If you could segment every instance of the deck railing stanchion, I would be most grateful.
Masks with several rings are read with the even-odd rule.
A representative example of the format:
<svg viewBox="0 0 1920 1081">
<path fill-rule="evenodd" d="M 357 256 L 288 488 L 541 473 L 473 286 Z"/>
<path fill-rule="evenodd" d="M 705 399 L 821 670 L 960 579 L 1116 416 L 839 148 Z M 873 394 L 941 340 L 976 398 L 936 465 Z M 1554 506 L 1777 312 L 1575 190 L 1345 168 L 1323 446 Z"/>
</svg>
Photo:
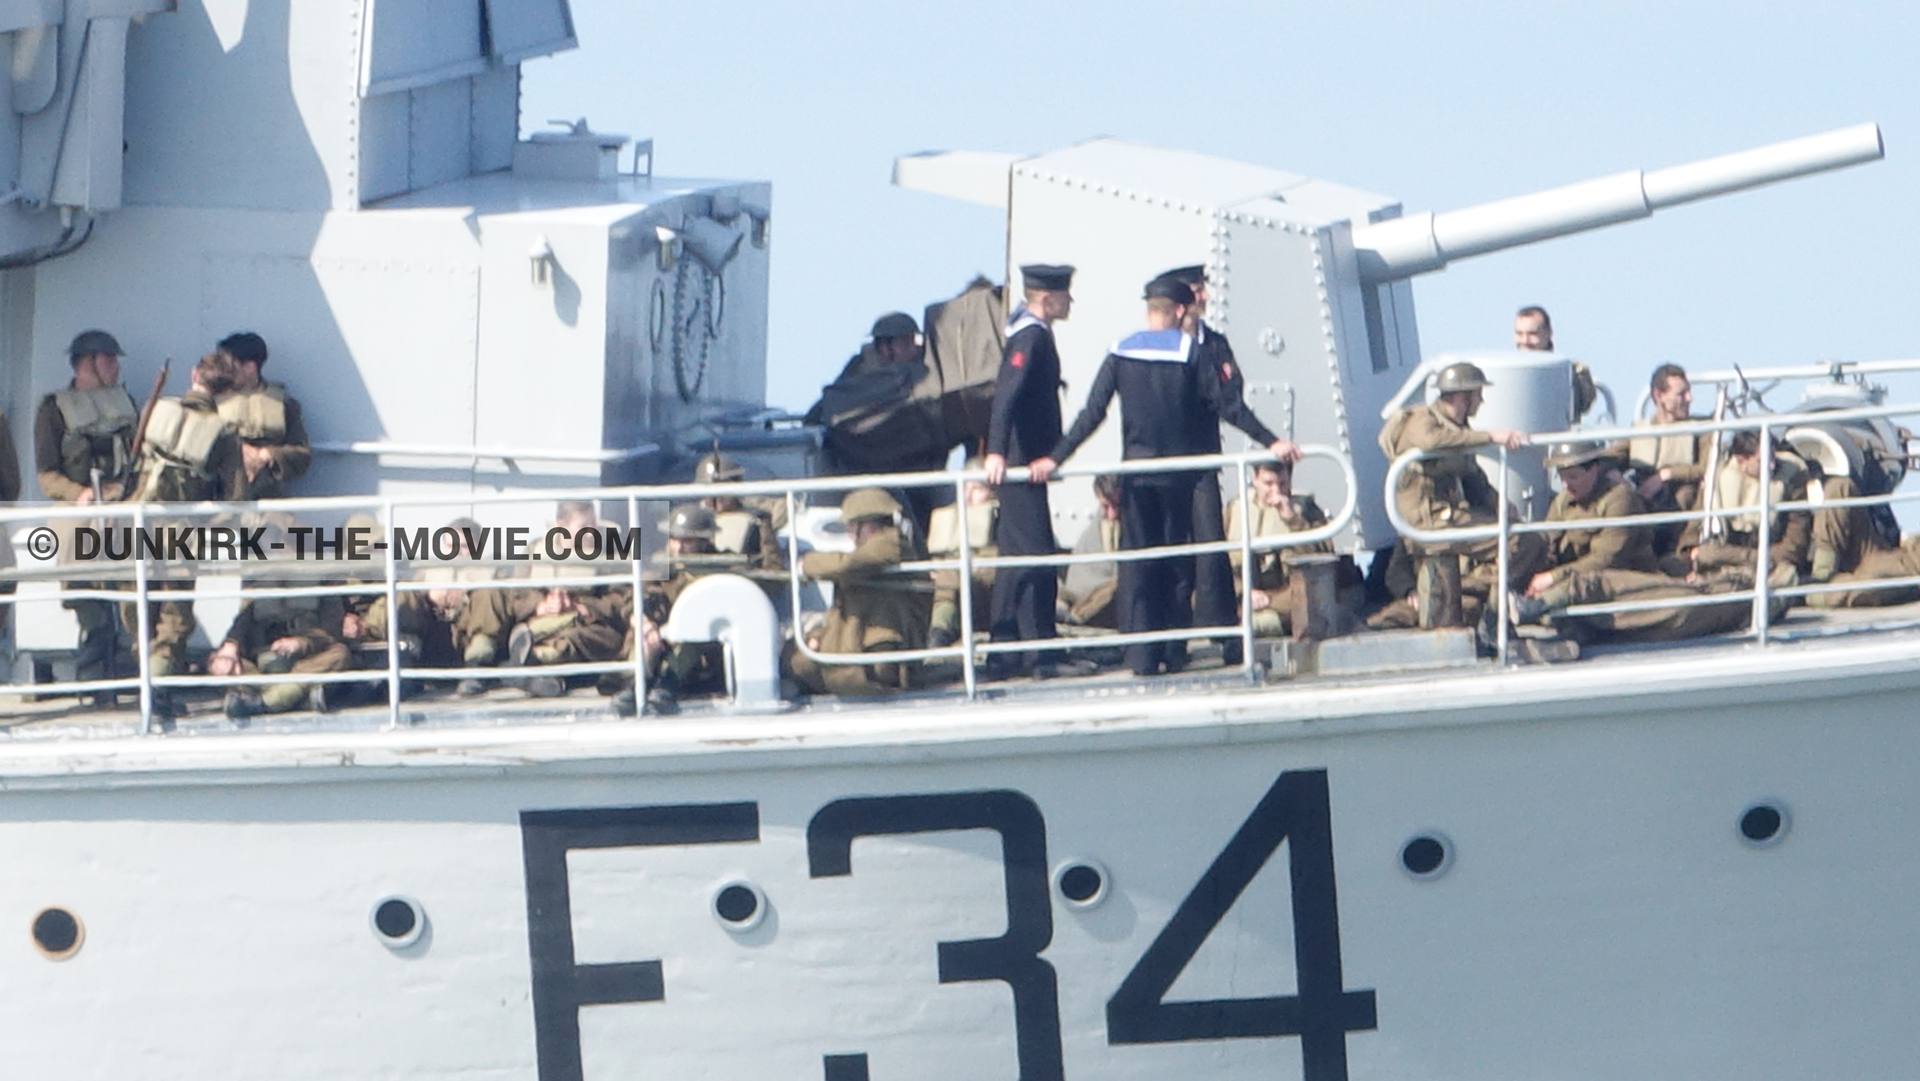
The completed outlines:
<svg viewBox="0 0 1920 1081">
<path fill-rule="evenodd" d="M 1772 537 L 1770 487 L 1773 474 L 1773 440 L 1770 426 L 1762 424 L 1759 429 L 1759 496 L 1759 522 L 1756 534 L 1757 539 L 1752 623 L 1756 642 L 1764 647 L 1768 640 L 1768 577 L 1770 569 L 1770 548 Z"/>
<path fill-rule="evenodd" d="M 631 616 L 633 640 L 633 676 L 636 717 L 645 711 L 647 686 L 646 638 L 644 631 L 645 614 L 644 569 L 641 547 L 636 542 L 632 567 L 633 611 Z M 627 522 L 630 529 L 638 529 L 638 497 L 630 493 L 627 499 Z"/>
<path fill-rule="evenodd" d="M 1496 555 L 1496 579 L 1492 599 L 1495 615 L 1496 661 L 1501 667 L 1509 664 L 1509 645 L 1508 581 L 1510 570 L 1510 532 L 1511 518 L 1508 494 L 1509 487 L 1508 448 L 1501 444 L 1498 449 L 1499 482 L 1497 486 L 1498 548 Z"/>
<path fill-rule="evenodd" d="M 1249 483 L 1249 464 L 1244 455 L 1236 459 L 1237 497 L 1241 503 L 1241 522 L 1240 615 L 1242 646 L 1242 668 L 1249 683 L 1257 682 L 1254 648 L 1253 609 L 1251 602 L 1254 581 L 1253 524 L 1257 509 L 1252 505 Z M 1217 468 L 1210 480 L 1217 485 Z M 1275 558 L 1280 558 L 1276 551 Z"/>
<path fill-rule="evenodd" d="M 384 586 L 386 601 L 386 659 L 388 691 L 388 728 L 397 729 L 401 722 L 401 658 L 400 641 L 402 621 L 399 603 L 397 550 L 399 546 L 395 528 L 395 501 L 387 500 L 382 504 L 383 520 L 389 536 L 386 550 Z"/>
<path fill-rule="evenodd" d="M 964 469 L 955 475 L 954 483 L 959 537 L 959 586 L 957 599 L 959 609 L 961 656 L 965 700 L 971 701 L 975 698 L 977 688 L 973 641 L 974 617 L 972 601 L 972 558 L 966 476 Z"/>
<path fill-rule="evenodd" d="M 148 604 L 149 585 L 148 562 L 136 549 L 135 577 L 136 609 L 136 640 L 135 647 L 139 678 L 138 694 L 140 717 L 139 732 L 144 735 L 151 731 L 153 706 L 152 660 L 148 646 L 151 636 L 151 615 Z M 144 529 L 145 513 L 144 503 L 135 506 L 133 514 L 134 537 L 140 536 Z M 117 612 L 112 615 L 117 623 Z M 111 662 L 108 671 L 111 677 Z"/>
</svg>

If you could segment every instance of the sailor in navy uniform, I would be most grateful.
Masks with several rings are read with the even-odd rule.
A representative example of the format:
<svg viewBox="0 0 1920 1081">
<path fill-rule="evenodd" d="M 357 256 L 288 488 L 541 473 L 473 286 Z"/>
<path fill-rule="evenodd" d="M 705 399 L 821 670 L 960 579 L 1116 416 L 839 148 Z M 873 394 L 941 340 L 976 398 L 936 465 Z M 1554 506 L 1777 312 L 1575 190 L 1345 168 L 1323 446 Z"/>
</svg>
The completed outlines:
<svg viewBox="0 0 1920 1081">
<path fill-rule="evenodd" d="M 1194 340 L 1191 370 L 1205 408 L 1194 411 L 1194 453 L 1221 453 L 1220 424 L 1231 424 L 1259 445 L 1269 447 L 1283 462 L 1299 457 L 1296 447 L 1269 430 L 1244 402 L 1244 378 L 1227 339 L 1203 320 L 1208 306 L 1204 266 L 1194 265 L 1167 271 L 1161 277 L 1185 284 L 1194 296 L 1182 327 Z M 1232 568 L 1226 552 L 1195 555 L 1192 619 L 1200 626 L 1223 626 L 1239 621 Z M 1195 483 L 1192 510 L 1192 539 L 1196 542 L 1217 542 L 1225 539 L 1220 489 L 1216 478 Z M 1223 658 L 1228 665 L 1241 663 L 1241 638 L 1221 639 Z"/>
<path fill-rule="evenodd" d="M 1115 393 L 1121 398 L 1123 458 L 1130 460 L 1195 453 L 1197 439 L 1193 413 L 1205 409 L 1191 366 L 1194 342 L 1181 326 L 1194 294 L 1185 284 L 1164 278 L 1147 283 L 1147 329 L 1117 342 L 1099 370 L 1084 408 L 1043 465 L 1048 472 L 1067 458 L 1102 424 Z M 1187 471 L 1123 475 L 1120 488 L 1121 549 L 1136 549 L 1186 543 L 1191 540 L 1193 490 L 1205 474 Z M 1192 557 L 1176 556 L 1118 564 L 1117 623 L 1122 634 L 1191 626 Z M 1168 643 L 1130 645 L 1124 649 L 1127 665 L 1138 675 L 1185 666 L 1184 646 Z"/>
<path fill-rule="evenodd" d="M 1001 555 L 1050 555 L 1057 551 L 1046 484 L 1050 470 L 1035 469 L 1032 483 L 1006 483 L 1008 466 L 1026 466 L 1050 452 L 1061 436 L 1060 362 L 1050 325 L 1070 315 L 1072 266 L 1030 265 L 1021 267 L 1026 302 L 1011 314 L 1002 363 L 997 377 L 984 464 L 988 483 L 996 486 L 1000 503 L 997 539 Z M 995 641 L 1051 639 L 1055 636 L 1056 575 L 1052 567 L 1001 567 L 993 581 L 990 621 L 991 638 Z M 1007 676 L 1031 664 L 1036 675 L 1055 675 L 1059 652 L 1042 650 L 1023 663 L 1012 654 L 995 654 L 988 667 L 989 676 Z"/>
</svg>

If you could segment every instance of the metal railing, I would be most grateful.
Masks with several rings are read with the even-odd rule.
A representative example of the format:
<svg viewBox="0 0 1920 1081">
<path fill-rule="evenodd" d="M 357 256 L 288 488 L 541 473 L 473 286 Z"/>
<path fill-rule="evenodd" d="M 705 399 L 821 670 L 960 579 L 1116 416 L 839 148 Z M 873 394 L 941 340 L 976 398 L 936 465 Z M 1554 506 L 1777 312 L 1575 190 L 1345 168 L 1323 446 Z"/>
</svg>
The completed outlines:
<svg viewBox="0 0 1920 1081">
<path fill-rule="evenodd" d="M 1416 461 L 1471 455 L 1474 451 L 1408 451 L 1391 462 L 1384 482 L 1388 517 L 1402 537 L 1420 544 L 1447 545 L 1486 539 L 1496 539 L 1495 650 L 1499 663 L 1509 663 L 1510 627 L 1509 572 L 1513 535 L 1627 527 L 1643 529 L 1665 524 L 1731 519 L 1753 513 L 1757 518 L 1752 587 L 1681 597 L 1568 606 L 1555 614 L 1572 618 L 1751 602 L 1749 634 L 1762 647 L 1769 641 L 1770 608 L 1775 600 L 1854 590 L 1874 591 L 1920 585 L 1920 576 L 1771 586 L 1773 518 L 1775 514 L 1859 506 L 1876 506 L 1920 500 L 1920 491 L 1845 498 L 1812 498 L 1777 502 L 1772 499 L 1773 449 L 1781 434 L 1799 425 L 1824 425 L 1920 414 L 1920 405 L 1902 405 L 1700 420 L 1654 426 L 1583 429 L 1531 435 L 1530 442 L 1536 446 L 1560 442 L 1613 442 L 1651 435 L 1673 436 L 1753 430 L 1759 434 L 1757 503 L 1736 507 L 1707 507 L 1706 490 L 1718 481 L 1713 475 L 1702 479 L 1701 507 L 1691 510 L 1565 521 L 1513 522 L 1506 481 L 1511 471 L 1506 447 L 1492 444 L 1500 477 L 1494 486 L 1500 494 L 1495 522 L 1433 530 L 1406 521 L 1394 496 L 1407 469 Z"/>
<path fill-rule="evenodd" d="M 925 473 L 866 478 L 878 485 L 899 488 L 941 486 L 953 487 L 960 545 L 956 558 L 902 563 L 902 572 L 956 570 L 959 577 L 960 638 L 953 646 L 855 653 L 823 653 L 810 646 L 801 632 L 794 635 L 796 651 L 823 665 L 862 665 L 915 662 L 953 658 L 961 660 L 964 695 L 971 701 L 977 694 L 979 657 L 999 653 L 1124 647 L 1128 645 L 1232 636 L 1242 640 L 1242 671 L 1250 681 L 1257 679 L 1252 606 L 1243 602 L 1238 624 L 1208 627 L 1183 627 L 1108 635 L 1082 640 L 1055 638 L 976 642 L 971 583 L 976 569 L 1130 562 L 1213 553 L 1240 551 L 1242 597 L 1251 594 L 1255 554 L 1329 541 L 1347 527 L 1357 509 L 1358 485 L 1350 461 L 1331 446 L 1311 445 L 1300 447 L 1303 458 L 1328 458 L 1342 471 L 1345 498 L 1338 513 L 1321 526 L 1283 535 L 1253 538 L 1250 513 L 1240 539 L 1104 552 L 982 556 L 973 554 L 966 484 L 986 482 L 984 472 Z M 1126 461 L 1102 466 L 1068 466 L 1053 472 L 1058 479 L 1112 475 L 1140 475 L 1194 471 L 1212 474 L 1225 465 L 1235 466 L 1239 492 L 1248 492 L 1252 465 L 1274 459 L 1270 451 L 1259 451 Z M 801 578 L 797 537 L 789 533 L 790 586 L 795 610 L 799 610 Z M 1027 482 L 1031 471 L 1021 466 L 1007 471 L 1006 483 Z M 791 490 L 787 495 L 790 520 L 796 508 Z"/>
<path fill-rule="evenodd" d="M 43 696 L 133 691 L 139 695 L 139 731 L 154 730 L 155 691 L 289 685 L 386 682 L 389 726 L 402 725 L 402 685 L 407 681 L 492 680 L 630 673 L 640 709 L 646 709 L 648 661 L 642 626 L 647 567 L 639 545 L 617 573 L 548 578 L 504 577 L 476 580 L 426 580 L 414 577 L 391 533 L 403 512 L 511 505 L 550 507 L 559 500 L 625 504 L 628 527 L 641 527 L 641 503 L 681 503 L 707 497 L 781 496 L 789 507 L 787 588 L 793 605 L 795 648 L 823 665 L 862 665 L 958 658 L 966 697 L 976 695 L 979 658 L 998 652 L 1121 646 L 1134 643 L 1235 636 L 1243 641 L 1243 671 L 1254 678 L 1253 609 L 1244 603 L 1238 625 L 1166 629 L 1085 640 L 1059 639 L 975 643 L 971 581 L 976 569 L 1142 560 L 1239 550 L 1242 593 L 1251 588 L 1257 554 L 1331 540 L 1351 522 L 1358 502 L 1352 465 L 1332 447 L 1303 447 L 1304 455 L 1334 461 L 1343 479 L 1346 496 L 1338 512 L 1322 526 L 1285 535 L 1254 538 L 1249 524 L 1239 539 L 1100 553 L 981 557 L 972 548 L 965 486 L 985 479 L 979 471 L 816 477 L 802 479 L 407 496 L 302 498 L 253 503 L 39 505 L 0 507 L 0 526 L 9 538 L 21 523 L 82 520 L 98 528 L 181 526 L 252 516 L 327 516 L 329 530 L 351 513 L 371 511 L 388 542 L 382 558 L 234 563 L 192 560 L 187 577 L 176 576 L 169 561 L 139 556 L 119 562 L 59 563 L 0 572 L 0 581 L 63 583 L 56 597 L 0 596 L 0 604 L 96 601 L 133 607 L 135 675 L 14 685 L 11 692 Z M 931 571 L 958 571 L 961 638 L 953 647 L 835 655 L 812 649 L 800 629 L 803 581 L 796 516 L 799 498 L 816 493 L 845 493 L 861 487 L 953 489 L 959 522 L 960 547 L 954 558 L 905 562 L 892 572 L 901 577 L 925 579 Z M 494 666 L 429 667 L 404 663 L 401 595 L 442 589 L 481 590 L 584 587 L 610 583 L 633 589 L 632 654 L 617 660 L 509 668 Z M 152 670 L 152 607 L 154 603 L 338 596 L 365 598 L 378 595 L 387 602 L 384 666 L 335 672 L 159 675 Z M 1057 478 L 1235 468 L 1240 492 L 1247 492 L 1252 465 L 1273 456 L 1261 451 L 1062 468 Z M 472 557 L 456 565 L 499 568 L 555 565 Z M 230 589 L 199 580 L 242 571 L 242 585 Z M 1013 469 L 1007 482 L 1027 481 L 1028 470 Z M 131 591 L 96 584 L 130 579 Z M 192 589 L 166 589 L 163 582 L 191 581 Z M 590 566 L 569 561 L 570 571 Z"/>
</svg>

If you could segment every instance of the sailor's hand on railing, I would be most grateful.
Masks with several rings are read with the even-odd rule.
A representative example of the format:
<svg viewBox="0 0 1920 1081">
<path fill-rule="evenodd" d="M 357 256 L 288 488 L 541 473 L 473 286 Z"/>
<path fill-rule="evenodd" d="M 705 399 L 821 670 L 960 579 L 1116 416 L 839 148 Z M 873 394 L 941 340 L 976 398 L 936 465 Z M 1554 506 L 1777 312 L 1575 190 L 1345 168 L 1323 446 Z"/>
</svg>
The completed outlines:
<svg viewBox="0 0 1920 1081">
<path fill-rule="evenodd" d="M 1277 439 L 1267 448 L 1282 462 L 1296 462 L 1303 456 L 1299 447 L 1291 441 L 1284 439 Z"/>
<path fill-rule="evenodd" d="M 999 454 L 988 454 L 985 458 L 984 463 L 985 479 L 988 484 L 996 486 L 1004 482 L 1006 471 L 1006 460 L 1004 456 Z"/>
<path fill-rule="evenodd" d="M 1030 480 L 1034 483 L 1045 483 L 1058 467 L 1057 463 L 1049 457 L 1042 457 L 1033 460 L 1028 465 L 1030 472 Z"/>
<path fill-rule="evenodd" d="M 1530 442 L 1527 434 L 1519 431 L 1507 429 L 1489 429 L 1487 433 L 1494 444 L 1502 446 L 1509 450 L 1516 450 Z"/>
</svg>

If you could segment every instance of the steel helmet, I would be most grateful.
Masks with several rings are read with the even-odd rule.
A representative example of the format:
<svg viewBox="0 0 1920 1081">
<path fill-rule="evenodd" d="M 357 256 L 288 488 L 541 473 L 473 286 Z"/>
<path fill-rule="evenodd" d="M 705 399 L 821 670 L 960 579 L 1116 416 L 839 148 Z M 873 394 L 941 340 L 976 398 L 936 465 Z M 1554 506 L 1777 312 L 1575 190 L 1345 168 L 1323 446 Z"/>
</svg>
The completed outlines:
<svg viewBox="0 0 1920 1081">
<path fill-rule="evenodd" d="M 1614 455 L 1614 448 L 1608 444 L 1597 441 L 1571 441 L 1556 443 L 1550 447 L 1545 463 L 1549 468 L 1557 469 L 1585 465 Z"/>
<path fill-rule="evenodd" d="M 660 526 L 671 539 L 712 539 L 717 535 L 718 529 L 713 512 L 708 508 L 698 505 L 683 505 L 673 508 L 668 517 Z"/>
<path fill-rule="evenodd" d="M 1440 371 L 1436 380 L 1437 390 L 1442 394 L 1480 389 L 1493 385 L 1482 369 L 1472 363 L 1458 362 L 1448 366 Z"/>
<path fill-rule="evenodd" d="M 892 495 L 880 488 L 863 488 L 850 493 L 843 499 L 840 509 L 842 522 L 849 524 L 862 519 L 883 518 L 890 520 L 902 509 Z"/>
<path fill-rule="evenodd" d="M 714 452 L 701 457 L 696 464 L 693 481 L 700 484 L 739 481 L 745 478 L 745 470 L 740 464 L 718 453 Z"/>
</svg>

